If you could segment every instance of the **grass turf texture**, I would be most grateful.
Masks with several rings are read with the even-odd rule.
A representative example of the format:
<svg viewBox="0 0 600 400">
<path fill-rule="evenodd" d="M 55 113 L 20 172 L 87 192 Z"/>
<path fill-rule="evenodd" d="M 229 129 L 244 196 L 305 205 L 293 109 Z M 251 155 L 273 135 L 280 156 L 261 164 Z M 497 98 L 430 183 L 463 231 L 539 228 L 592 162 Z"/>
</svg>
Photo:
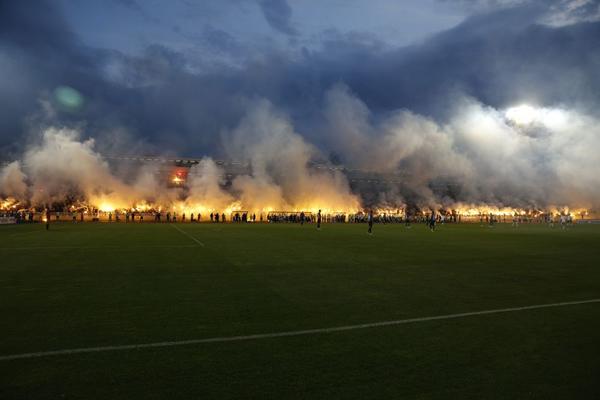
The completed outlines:
<svg viewBox="0 0 600 400">
<path fill-rule="evenodd" d="M 42 225 L 0 226 L 0 355 L 83 347 L 130 344 L 309 329 L 529 305 L 600 298 L 600 226 L 576 226 L 567 231 L 545 226 L 511 226 L 445 225 L 433 234 L 420 224 L 407 230 L 401 225 L 375 225 L 373 237 L 366 234 L 366 225 L 326 225 L 318 232 L 313 225 L 268 225 L 178 224 L 179 228 L 203 243 L 203 247 L 169 224 L 54 224 L 47 233 Z M 600 398 L 600 303 L 562 307 L 315 335 L 149 349 L 67 355 L 0 362 L 0 399 L 41 398 L 349 398 Z"/>
</svg>

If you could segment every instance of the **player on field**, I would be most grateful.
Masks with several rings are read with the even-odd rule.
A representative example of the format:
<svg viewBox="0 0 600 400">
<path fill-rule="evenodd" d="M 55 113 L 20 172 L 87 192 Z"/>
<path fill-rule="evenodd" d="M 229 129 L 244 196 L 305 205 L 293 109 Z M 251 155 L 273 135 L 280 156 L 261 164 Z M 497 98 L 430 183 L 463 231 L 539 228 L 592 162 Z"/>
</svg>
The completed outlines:
<svg viewBox="0 0 600 400">
<path fill-rule="evenodd" d="M 431 216 L 429 220 L 429 227 L 432 232 L 435 231 L 436 219 L 435 211 L 432 210 Z"/>
<path fill-rule="evenodd" d="M 322 217 L 321 215 L 321 211 L 319 208 L 317 215 L 317 229 L 320 230 L 321 228 L 321 221 Z"/>
<path fill-rule="evenodd" d="M 373 219 L 373 213 L 372 209 L 370 209 L 368 215 L 368 234 L 371 235 L 372 235 Z"/>
</svg>

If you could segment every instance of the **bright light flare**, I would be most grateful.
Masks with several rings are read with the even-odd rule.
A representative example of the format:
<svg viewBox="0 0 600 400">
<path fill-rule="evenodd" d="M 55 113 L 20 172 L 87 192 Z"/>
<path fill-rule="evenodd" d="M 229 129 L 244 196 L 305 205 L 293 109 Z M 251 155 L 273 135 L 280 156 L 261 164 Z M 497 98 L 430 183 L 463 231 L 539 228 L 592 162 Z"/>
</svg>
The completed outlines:
<svg viewBox="0 0 600 400">
<path fill-rule="evenodd" d="M 533 124 L 539 124 L 551 129 L 564 129 L 569 120 L 569 113 L 566 111 L 559 108 L 538 108 L 524 104 L 514 107 L 508 108 L 505 112 L 505 117 L 511 122 L 519 126 L 526 127 Z"/>
<path fill-rule="evenodd" d="M 518 215 L 522 215 L 526 213 L 525 211 L 520 209 L 506 208 L 500 208 L 485 206 L 477 206 L 473 207 L 457 208 L 456 210 L 459 215 L 466 216 L 474 217 L 475 216 L 488 215 L 490 214 L 498 216 L 498 215 L 505 216 Z"/>
<path fill-rule="evenodd" d="M 13 198 L 9 197 L 10 198 L 2 199 L 0 197 L 0 210 L 12 210 L 16 209 L 19 204 L 19 201 Z"/>
<path fill-rule="evenodd" d="M 518 125 L 528 125 L 540 119 L 540 110 L 528 105 L 524 104 L 518 106 L 507 109 L 505 114 L 508 119 Z"/>
<path fill-rule="evenodd" d="M 114 212 L 116 208 L 115 207 L 115 206 L 109 203 L 101 203 L 98 207 L 99 210 L 103 212 Z"/>
</svg>

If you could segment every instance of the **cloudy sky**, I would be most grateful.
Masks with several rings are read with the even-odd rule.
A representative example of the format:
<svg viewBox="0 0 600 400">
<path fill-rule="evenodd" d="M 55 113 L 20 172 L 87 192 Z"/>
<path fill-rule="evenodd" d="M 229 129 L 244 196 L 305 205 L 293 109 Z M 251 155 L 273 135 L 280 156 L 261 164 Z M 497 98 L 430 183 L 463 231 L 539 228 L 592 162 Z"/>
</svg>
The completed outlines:
<svg viewBox="0 0 600 400">
<path fill-rule="evenodd" d="M 594 114 L 600 105 L 600 15 L 598 0 L 329 0 L 169 0 L 109 0 L 4 1 L 0 1 L 0 157 L 12 158 L 37 136 L 40 126 L 78 126 L 85 136 L 96 138 L 99 146 L 118 153 L 170 153 L 185 156 L 227 156 L 226 132 L 237 127 L 251 104 L 264 99 L 289 118 L 297 131 L 326 154 L 336 153 L 331 136 L 330 116 L 325 113 L 332 89 L 340 87 L 367 109 L 373 124 L 398 110 L 410 110 L 442 124 L 451 116 L 456 99 L 466 97 L 498 109 L 524 103 L 547 107 L 565 106 Z"/>
<path fill-rule="evenodd" d="M 31 200 L 41 193 L 52 193 L 55 200 L 75 189 L 89 199 L 101 193 L 115 197 L 131 193 L 127 187 L 140 185 L 139 199 L 163 192 L 126 176 L 108 174 L 101 155 L 161 155 L 208 158 L 200 174 L 201 199 L 235 199 L 259 209 L 268 203 L 298 207 L 315 199 L 315 187 L 332 204 L 415 204 L 421 207 L 454 207 L 461 203 L 542 208 L 570 205 L 600 208 L 600 80 L 600 0 L 169 0 L 52 0 L 22 1 L 0 0 L 0 160 L 23 160 L 9 165 L 0 174 L 0 194 L 42 203 L 50 199 Z M 324 175 L 308 167 L 316 161 L 368 173 L 402 175 L 401 179 L 384 187 L 362 186 L 339 174 Z M 248 162 L 252 172 L 233 181 L 231 193 L 221 194 L 222 171 L 211 160 L 225 159 Z"/>
</svg>

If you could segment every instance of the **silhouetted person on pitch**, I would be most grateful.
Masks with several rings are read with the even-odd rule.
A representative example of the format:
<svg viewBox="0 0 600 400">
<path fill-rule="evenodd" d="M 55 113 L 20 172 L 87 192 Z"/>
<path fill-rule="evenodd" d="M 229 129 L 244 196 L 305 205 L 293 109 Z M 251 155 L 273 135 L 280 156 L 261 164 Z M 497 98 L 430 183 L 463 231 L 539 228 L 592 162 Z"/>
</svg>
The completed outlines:
<svg viewBox="0 0 600 400">
<path fill-rule="evenodd" d="M 373 219 L 373 214 L 372 210 L 369 210 L 368 219 L 368 234 L 371 235 L 372 235 Z"/>
<path fill-rule="evenodd" d="M 49 230 L 50 222 L 50 212 L 51 211 L 47 210 L 45 212 L 45 222 L 46 230 Z"/>
<path fill-rule="evenodd" d="M 319 208 L 317 215 L 317 229 L 320 230 L 321 226 L 321 222 L 322 218 L 321 214 L 321 210 Z"/>
</svg>

